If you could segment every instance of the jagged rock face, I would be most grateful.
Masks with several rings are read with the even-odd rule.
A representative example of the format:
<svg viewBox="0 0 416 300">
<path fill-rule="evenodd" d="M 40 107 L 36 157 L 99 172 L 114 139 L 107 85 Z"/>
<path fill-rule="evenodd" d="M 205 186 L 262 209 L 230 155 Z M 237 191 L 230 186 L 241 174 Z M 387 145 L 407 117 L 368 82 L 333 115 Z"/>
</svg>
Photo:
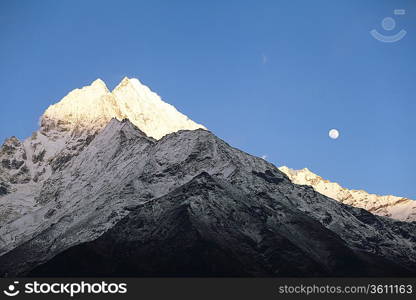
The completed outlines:
<svg viewBox="0 0 416 300">
<path fill-rule="evenodd" d="M 31 180 L 28 170 L 27 166 L 24 164 L 27 158 L 25 150 L 21 142 L 15 137 L 10 137 L 12 138 L 7 139 L 0 149 L 0 175 L 4 184 L 7 182 L 15 184 L 20 183 L 26 183 Z"/>
<path fill-rule="evenodd" d="M 71 158 L 61 171 L 53 173 L 43 185 L 39 195 L 40 208 L 0 228 L 0 273 L 4 276 L 29 275 L 66 275 L 205 276 L 292 276 L 414 275 L 416 256 L 413 246 L 416 240 L 415 225 L 374 216 L 364 210 L 344 205 L 314 191 L 311 187 L 295 185 L 273 165 L 235 149 L 205 130 L 182 131 L 168 135 L 158 141 L 148 137 L 128 121 L 121 122 L 113 120 L 76 156 Z"/>
<path fill-rule="evenodd" d="M 326 180 L 307 169 L 298 170 L 294 170 L 284 166 L 279 168 L 279 170 L 285 173 L 291 180 L 295 184 L 311 186 L 314 190 L 331 198 L 346 204 L 365 209 L 377 215 L 384 216 L 403 221 L 416 221 L 416 201 L 406 198 L 389 195 L 383 196 L 368 193 L 362 190 L 351 190 L 341 187 L 339 184 Z"/>
<path fill-rule="evenodd" d="M 30 190 L 29 186 L 32 179 L 30 171 L 27 162 L 27 153 L 22 143 L 16 138 L 16 137 L 12 137 L 7 139 L 0 149 L 0 226 L 3 224 L 15 219 L 22 215 L 24 211 L 29 210 L 34 206 L 26 200 L 29 196 Z"/>
</svg>

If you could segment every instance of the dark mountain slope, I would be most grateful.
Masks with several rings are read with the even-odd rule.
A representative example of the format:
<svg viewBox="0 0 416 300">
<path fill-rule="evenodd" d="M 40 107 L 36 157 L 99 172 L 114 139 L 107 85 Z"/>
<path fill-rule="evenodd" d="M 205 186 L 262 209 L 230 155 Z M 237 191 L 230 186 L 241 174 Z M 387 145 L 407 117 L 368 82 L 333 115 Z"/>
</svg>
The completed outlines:
<svg viewBox="0 0 416 300">
<path fill-rule="evenodd" d="M 351 250 L 341 238 L 318 222 L 300 212 L 283 205 L 278 206 L 279 212 L 264 205 L 263 200 L 258 197 L 253 199 L 236 188 L 227 185 L 203 172 L 189 182 L 165 196 L 131 208 L 131 212 L 111 229 L 96 240 L 72 247 L 30 272 L 28 276 L 360 276 L 403 275 L 410 274 L 407 270 L 381 257 L 370 259 Z M 282 221 L 281 214 L 285 216 Z"/>
</svg>

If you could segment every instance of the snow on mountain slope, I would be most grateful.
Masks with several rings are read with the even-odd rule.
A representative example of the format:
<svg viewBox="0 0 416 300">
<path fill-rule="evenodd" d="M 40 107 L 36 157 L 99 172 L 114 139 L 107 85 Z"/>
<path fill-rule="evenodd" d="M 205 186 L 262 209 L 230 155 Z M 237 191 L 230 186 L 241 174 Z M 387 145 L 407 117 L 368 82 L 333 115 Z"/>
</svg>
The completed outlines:
<svg viewBox="0 0 416 300">
<path fill-rule="evenodd" d="M 406 198 L 389 195 L 382 196 L 373 194 L 370 194 L 363 190 L 351 190 L 344 188 L 337 183 L 331 182 L 315 174 L 306 168 L 299 170 L 294 170 L 282 165 L 282 167 L 278 168 L 290 178 L 293 183 L 301 185 L 308 185 L 314 188 L 318 192 L 331 198 L 339 201 L 345 204 L 365 209 L 377 215 L 384 216 L 403 221 L 416 221 L 416 201 Z"/>
</svg>

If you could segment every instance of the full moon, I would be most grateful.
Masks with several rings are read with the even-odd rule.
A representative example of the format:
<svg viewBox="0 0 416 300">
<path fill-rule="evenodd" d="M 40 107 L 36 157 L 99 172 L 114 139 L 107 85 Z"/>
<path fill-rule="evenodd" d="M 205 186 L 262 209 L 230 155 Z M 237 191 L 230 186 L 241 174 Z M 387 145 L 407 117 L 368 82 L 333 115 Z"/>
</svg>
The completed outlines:
<svg viewBox="0 0 416 300">
<path fill-rule="evenodd" d="M 336 129 L 331 129 L 328 134 L 330 135 L 328 136 L 332 139 L 337 139 L 339 136 L 339 131 Z"/>
</svg>

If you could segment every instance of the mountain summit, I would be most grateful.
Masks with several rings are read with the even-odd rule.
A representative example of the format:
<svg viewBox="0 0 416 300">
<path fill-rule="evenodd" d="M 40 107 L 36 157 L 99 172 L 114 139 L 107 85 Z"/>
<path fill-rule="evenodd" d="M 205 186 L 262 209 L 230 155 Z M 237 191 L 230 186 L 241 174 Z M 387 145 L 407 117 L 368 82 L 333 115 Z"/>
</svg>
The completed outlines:
<svg viewBox="0 0 416 300">
<path fill-rule="evenodd" d="M 91 85 L 78 89 L 72 91 L 60 101 L 56 104 L 50 106 L 45 112 L 41 119 L 41 125 L 48 128 L 59 126 L 68 130 L 76 128 L 81 129 L 95 130 L 103 128 L 113 117 L 119 120 L 128 119 L 148 136 L 156 139 L 160 139 L 165 135 L 180 130 L 192 130 L 200 128 L 205 129 L 205 127 L 192 121 L 186 116 L 181 113 L 173 106 L 165 102 L 154 92 L 135 78 L 130 79 L 125 77 L 114 90 L 110 92 L 104 82 L 100 79 L 95 80 Z"/>
</svg>

